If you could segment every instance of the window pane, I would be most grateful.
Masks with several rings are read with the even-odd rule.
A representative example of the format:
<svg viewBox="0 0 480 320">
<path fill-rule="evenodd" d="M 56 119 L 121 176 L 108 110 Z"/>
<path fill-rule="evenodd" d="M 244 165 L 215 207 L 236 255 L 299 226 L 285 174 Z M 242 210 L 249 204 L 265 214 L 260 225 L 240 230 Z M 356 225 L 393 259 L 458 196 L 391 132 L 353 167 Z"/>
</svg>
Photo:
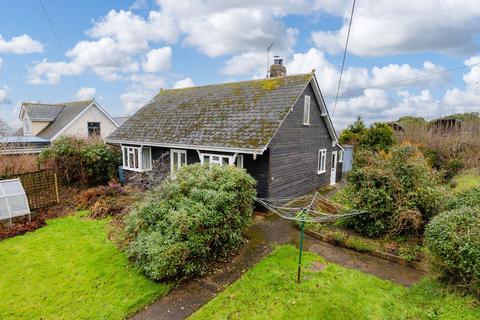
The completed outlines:
<svg viewBox="0 0 480 320">
<path fill-rule="evenodd" d="M 209 163 L 210 163 L 210 156 L 207 155 L 203 156 L 203 158 L 204 164 Z"/>
<path fill-rule="evenodd" d="M 181 166 L 186 165 L 186 153 L 181 153 L 181 158 L 180 158 L 181 160 L 180 166 L 181 164 Z"/>
<path fill-rule="evenodd" d="M 243 168 L 243 155 L 237 155 L 236 162 L 236 166 L 240 168 Z"/>
<path fill-rule="evenodd" d="M 173 166 L 174 168 L 178 168 L 178 154 L 177 152 L 173 152 Z"/>
<path fill-rule="evenodd" d="M 227 157 L 222 157 L 222 165 L 229 165 L 229 158 Z"/>
<path fill-rule="evenodd" d="M 139 168 L 139 151 L 136 147 L 134 150 L 134 168 L 137 169 Z"/>
<path fill-rule="evenodd" d="M 143 147 L 142 150 L 142 169 L 145 170 L 150 170 L 151 168 L 151 148 L 149 147 Z"/>
</svg>

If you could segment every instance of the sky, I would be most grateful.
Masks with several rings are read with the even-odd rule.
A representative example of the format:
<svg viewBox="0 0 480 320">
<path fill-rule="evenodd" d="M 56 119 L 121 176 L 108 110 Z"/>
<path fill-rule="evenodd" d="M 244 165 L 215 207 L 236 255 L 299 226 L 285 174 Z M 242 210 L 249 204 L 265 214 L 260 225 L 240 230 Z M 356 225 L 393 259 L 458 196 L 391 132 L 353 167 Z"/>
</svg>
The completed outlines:
<svg viewBox="0 0 480 320">
<path fill-rule="evenodd" d="M 43 0 L 45 13 L 39 0 L 2 0 L 0 4 L 0 117 L 13 127 L 19 127 L 18 114 L 21 102 L 56 103 L 93 98 L 113 116 L 132 115 L 162 89 L 262 78 L 266 76 L 268 62 L 267 47 L 274 43 L 269 56 L 278 55 L 284 59 L 288 74 L 306 73 L 314 70 L 337 131 L 360 116 L 368 123 L 394 120 L 406 115 L 418 116 L 430 119 L 451 113 L 480 111 L 480 7 L 477 0 L 357 0 L 352 22 L 350 38 L 338 100 L 334 103 L 339 79 L 344 47 L 353 0 L 138 0 L 134 1 L 92 0 L 75 1 Z"/>
</svg>

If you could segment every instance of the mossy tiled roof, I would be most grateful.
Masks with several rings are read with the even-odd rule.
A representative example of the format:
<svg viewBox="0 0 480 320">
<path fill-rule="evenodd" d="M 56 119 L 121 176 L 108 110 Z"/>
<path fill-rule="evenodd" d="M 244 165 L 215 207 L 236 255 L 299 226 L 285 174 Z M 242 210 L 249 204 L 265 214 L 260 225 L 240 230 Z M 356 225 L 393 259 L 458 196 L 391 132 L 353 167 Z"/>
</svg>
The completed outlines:
<svg viewBox="0 0 480 320">
<path fill-rule="evenodd" d="M 165 144 L 251 149 L 261 149 L 265 147 L 273 136 L 293 105 L 313 76 L 312 74 L 304 74 L 259 80 L 245 81 L 180 89 L 163 90 L 108 137 L 107 141 L 123 141 Z"/>
</svg>

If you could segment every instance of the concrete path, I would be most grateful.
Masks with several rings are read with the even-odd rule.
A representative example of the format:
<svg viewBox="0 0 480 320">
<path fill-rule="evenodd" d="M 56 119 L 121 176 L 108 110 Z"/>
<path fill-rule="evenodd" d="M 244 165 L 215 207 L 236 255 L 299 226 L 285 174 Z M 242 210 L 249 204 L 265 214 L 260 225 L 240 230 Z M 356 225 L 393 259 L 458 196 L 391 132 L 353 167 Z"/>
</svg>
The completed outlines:
<svg viewBox="0 0 480 320">
<path fill-rule="evenodd" d="M 166 319 L 177 320 L 186 318 L 214 297 L 224 288 L 236 280 L 246 271 L 267 255 L 275 244 L 295 244 L 298 248 L 299 231 L 292 222 L 273 216 L 266 217 L 255 216 L 253 225 L 249 229 L 247 233 L 249 241 L 232 261 L 218 269 L 213 271 L 204 278 L 185 282 L 176 287 L 167 295 L 134 315 L 131 319 L 140 320 Z M 305 235 L 305 251 L 315 252 L 330 261 L 346 267 L 359 270 L 402 285 L 408 286 L 420 280 L 425 274 L 424 272 L 378 258 L 320 241 Z"/>
</svg>

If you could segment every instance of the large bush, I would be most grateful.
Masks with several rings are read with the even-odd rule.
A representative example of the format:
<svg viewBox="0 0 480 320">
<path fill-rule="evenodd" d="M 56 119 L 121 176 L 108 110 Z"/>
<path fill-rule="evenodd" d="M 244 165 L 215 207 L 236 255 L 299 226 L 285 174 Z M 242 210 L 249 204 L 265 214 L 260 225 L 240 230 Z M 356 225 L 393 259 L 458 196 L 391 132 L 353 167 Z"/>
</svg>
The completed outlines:
<svg viewBox="0 0 480 320">
<path fill-rule="evenodd" d="M 448 210 L 458 209 L 462 207 L 469 207 L 480 206 L 480 188 L 477 187 L 454 195 L 446 201 L 445 205 L 445 209 Z"/>
<path fill-rule="evenodd" d="M 441 191 L 437 176 L 416 146 L 404 144 L 399 146 L 392 147 L 389 153 L 382 152 L 378 153 L 364 149 L 360 149 L 356 152 L 352 169 L 348 176 L 348 181 L 345 192 L 348 196 L 349 207 L 366 211 L 366 213 L 347 220 L 346 224 L 357 231 L 372 237 L 378 236 L 388 233 L 396 234 L 415 233 L 420 233 L 427 222 L 437 213 L 441 203 Z"/>
<path fill-rule="evenodd" d="M 56 170 L 64 182 L 71 184 L 73 183 L 83 185 L 94 185 L 103 184 L 115 177 L 116 169 L 120 162 L 121 157 L 119 151 L 97 139 L 82 139 L 74 137 L 64 136 L 55 141 L 51 146 L 42 151 L 39 157 L 39 162 L 42 163 L 52 162 Z"/>
<path fill-rule="evenodd" d="M 126 234 L 130 241 L 127 252 L 132 261 L 149 277 L 156 280 L 172 278 L 182 278 L 200 274 L 206 271 L 209 264 L 217 259 L 225 257 L 242 243 L 244 229 L 249 223 L 253 208 L 253 196 L 255 196 L 255 181 L 244 170 L 231 166 L 202 166 L 198 164 L 181 168 L 177 174 L 175 180 L 166 180 L 158 187 L 151 191 L 147 197 L 138 204 L 126 219 Z"/>
<path fill-rule="evenodd" d="M 435 217 L 427 226 L 425 232 L 425 243 L 434 258 L 434 264 L 442 273 L 443 279 L 449 282 L 456 283 L 480 296 L 480 206 L 474 207 L 463 207 L 459 209 L 444 212 Z"/>
</svg>

